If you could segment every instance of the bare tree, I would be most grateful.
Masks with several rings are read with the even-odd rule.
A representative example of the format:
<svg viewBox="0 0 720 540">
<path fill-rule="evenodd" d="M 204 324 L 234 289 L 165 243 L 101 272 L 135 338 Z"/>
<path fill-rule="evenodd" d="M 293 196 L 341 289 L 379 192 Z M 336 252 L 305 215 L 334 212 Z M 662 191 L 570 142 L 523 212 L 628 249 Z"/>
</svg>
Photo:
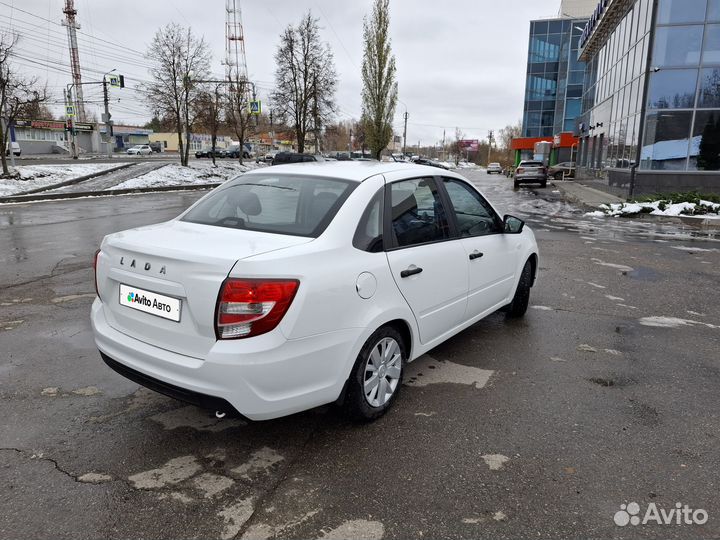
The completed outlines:
<svg viewBox="0 0 720 540">
<path fill-rule="evenodd" d="M 208 78 L 211 56 L 211 52 L 204 38 L 195 36 L 190 27 L 185 28 L 175 23 L 171 23 L 157 31 L 151 44 L 147 49 L 145 56 L 152 64 L 150 71 L 151 81 L 144 85 L 146 100 L 155 114 L 164 117 L 172 118 L 178 137 L 178 145 L 182 165 L 187 167 L 192 127 L 198 110 L 197 101 L 201 93 L 202 87 L 197 81 Z"/>
<path fill-rule="evenodd" d="M 38 78 L 25 78 L 18 74 L 11 65 L 13 50 L 19 39 L 15 34 L 0 33 L 0 117 L 4 117 L 4 121 L 0 122 L 0 160 L 2 164 L 2 176 L 9 176 L 10 172 L 6 161 L 5 149 L 8 145 L 10 127 L 19 116 L 28 116 L 43 107 L 48 98 L 46 88 L 38 89 Z"/>
<path fill-rule="evenodd" d="M 197 99 L 196 104 L 197 108 L 196 117 L 198 124 L 210 133 L 211 137 L 211 149 L 210 154 L 213 164 L 216 165 L 215 158 L 217 140 L 217 136 L 223 123 L 223 99 L 220 84 L 215 83 L 212 88 L 207 88 L 202 90 Z"/>
<path fill-rule="evenodd" d="M 276 87 L 272 94 L 274 109 L 279 116 L 290 123 L 295 131 L 299 152 L 304 152 L 306 135 L 310 131 L 314 131 L 317 139 L 322 125 L 330 121 L 335 111 L 335 94 L 337 79 L 332 51 L 327 43 L 321 41 L 318 20 L 308 11 L 296 28 L 290 25 L 282 32 L 280 43 L 275 55 L 276 65 Z"/>
<path fill-rule="evenodd" d="M 362 117 L 368 146 L 374 157 L 379 160 L 381 153 L 389 144 L 393 135 L 392 124 L 397 102 L 397 90 L 395 58 L 391 53 L 389 33 L 389 0 L 375 0 L 371 19 L 363 20 L 364 44 L 364 53 L 362 69 L 363 88 L 362 93 Z"/>
<path fill-rule="evenodd" d="M 239 163 L 243 164 L 244 146 L 248 134 L 251 128 L 251 124 L 252 116 L 250 112 L 250 95 L 247 88 L 249 82 L 237 79 L 230 81 L 226 113 L 228 125 L 236 136 L 239 144 Z"/>
<path fill-rule="evenodd" d="M 521 136 L 522 132 L 522 121 L 518 120 L 517 124 L 509 125 L 499 131 L 499 138 L 500 144 L 498 150 L 500 152 L 499 161 L 505 166 L 513 165 L 515 161 L 514 151 L 512 149 L 512 140 Z"/>
</svg>

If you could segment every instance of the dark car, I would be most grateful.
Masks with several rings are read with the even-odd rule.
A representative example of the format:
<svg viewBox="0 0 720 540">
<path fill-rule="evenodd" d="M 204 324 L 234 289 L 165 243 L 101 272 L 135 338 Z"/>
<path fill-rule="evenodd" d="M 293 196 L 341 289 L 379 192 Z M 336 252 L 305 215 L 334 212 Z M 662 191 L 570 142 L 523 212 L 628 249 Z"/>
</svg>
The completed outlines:
<svg viewBox="0 0 720 540">
<path fill-rule="evenodd" d="M 324 161 L 323 156 L 309 154 L 290 152 L 279 152 L 273 157 L 272 165 L 289 164 L 308 162 Z"/>
<path fill-rule="evenodd" d="M 217 157 L 222 157 L 223 150 L 218 148 L 213 149 L 209 148 L 209 149 L 200 150 L 195 153 L 195 157 L 199 159 L 200 158 L 210 158 L 213 154 Z"/>
<path fill-rule="evenodd" d="M 160 142 L 150 142 L 149 145 L 151 149 L 154 153 L 161 153 L 163 150 L 163 144 Z"/>
<path fill-rule="evenodd" d="M 547 183 L 547 169 L 542 161 L 527 160 L 529 161 L 521 161 L 514 174 L 514 187 L 517 188 L 522 184 L 533 183 L 539 183 L 541 187 L 546 187 Z"/>
<path fill-rule="evenodd" d="M 561 180 L 565 178 L 575 178 L 575 162 L 563 162 L 549 167 L 548 172 L 548 176 L 553 178 L 557 180 Z"/>
</svg>

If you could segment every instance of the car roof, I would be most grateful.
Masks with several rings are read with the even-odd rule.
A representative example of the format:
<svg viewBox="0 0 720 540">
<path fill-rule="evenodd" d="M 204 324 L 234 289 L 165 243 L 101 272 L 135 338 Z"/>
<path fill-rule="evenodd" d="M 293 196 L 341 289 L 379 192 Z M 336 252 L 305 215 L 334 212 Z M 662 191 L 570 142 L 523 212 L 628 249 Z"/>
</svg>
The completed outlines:
<svg viewBox="0 0 720 540">
<path fill-rule="evenodd" d="M 356 161 L 328 161 L 324 162 L 311 162 L 281 165 L 276 165 L 271 168 L 260 168 L 250 171 L 242 176 L 267 174 L 268 172 L 340 179 L 361 182 L 373 176 L 401 171 L 415 172 L 432 176 L 438 176 L 438 168 L 402 162 Z M 442 173 L 458 176 L 450 171 L 445 171 Z"/>
</svg>

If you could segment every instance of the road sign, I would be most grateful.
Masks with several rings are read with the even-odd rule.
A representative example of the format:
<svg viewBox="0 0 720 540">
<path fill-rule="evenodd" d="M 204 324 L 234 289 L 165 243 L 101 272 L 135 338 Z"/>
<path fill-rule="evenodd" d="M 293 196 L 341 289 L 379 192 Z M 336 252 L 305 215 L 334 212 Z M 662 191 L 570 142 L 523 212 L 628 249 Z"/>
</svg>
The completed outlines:
<svg viewBox="0 0 720 540">
<path fill-rule="evenodd" d="M 254 101 L 250 101 L 250 113 L 254 115 L 260 115 L 261 113 L 261 101 L 259 100 L 252 100 Z"/>
<path fill-rule="evenodd" d="M 109 83 L 111 87 L 122 88 L 124 88 L 124 76 L 122 75 L 110 75 L 109 78 Z"/>
<path fill-rule="evenodd" d="M 67 106 L 66 107 L 66 116 L 71 117 L 75 116 L 74 106 L 69 105 Z"/>
</svg>

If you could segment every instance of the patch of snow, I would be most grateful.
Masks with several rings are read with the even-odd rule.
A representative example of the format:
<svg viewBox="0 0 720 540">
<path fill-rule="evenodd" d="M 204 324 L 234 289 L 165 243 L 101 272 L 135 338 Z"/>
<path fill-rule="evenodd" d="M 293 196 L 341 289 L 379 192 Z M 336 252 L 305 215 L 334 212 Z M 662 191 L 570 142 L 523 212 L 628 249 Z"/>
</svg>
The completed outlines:
<svg viewBox="0 0 720 540">
<path fill-rule="evenodd" d="M 622 216 L 630 216 L 642 213 L 648 213 L 652 215 L 662 216 L 676 217 L 680 215 L 716 219 L 720 217 L 720 204 L 714 203 L 708 201 L 700 200 L 698 204 L 686 202 L 677 203 L 667 200 L 649 202 L 643 202 L 604 204 L 600 206 L 600 210 L 593 212 L 586 213 L 585 216 L 594 217 L 611 216 L 615 217 Z"/>
<path fill-rule="evenodd" d="M 645 317 L 639 320 L 639 323 L 644 326 L 667 328 L 679 328 L 685 326 L 691 326 L 699 325 L 715 329 L 720 329 L 720 326 L 713 325 L 705 322 L 690 320 L 674 317 L 652 316 L 650 317 Z"/>
<path fill-rule="evenodd" d="M 128 180 L 110 188 L 109 190 L 178 186 L 222 183 L 248 171 L 257 168 L 267 166 L 263 164 L 257 164 L 253 162 L 248 162 L 242 165 L 236 162 L 218 161 L 214 168 L 211 161 L 191 162 L 187 168 L 176 164 L 170 164 L 133 179 Z"/>
<path fill-rule="evenodd" d="M 47 187 L 72 179 L 103 171 L 118 166 L 118 163 L 100 164 L 87 164 L 69 163 L 58 165 L 26 165 L 18 166 L 11 170 L 11 174 L 15 174 L 15 178 L 0 178 L 0 196 L 7 196 Z"/>
</svg>

